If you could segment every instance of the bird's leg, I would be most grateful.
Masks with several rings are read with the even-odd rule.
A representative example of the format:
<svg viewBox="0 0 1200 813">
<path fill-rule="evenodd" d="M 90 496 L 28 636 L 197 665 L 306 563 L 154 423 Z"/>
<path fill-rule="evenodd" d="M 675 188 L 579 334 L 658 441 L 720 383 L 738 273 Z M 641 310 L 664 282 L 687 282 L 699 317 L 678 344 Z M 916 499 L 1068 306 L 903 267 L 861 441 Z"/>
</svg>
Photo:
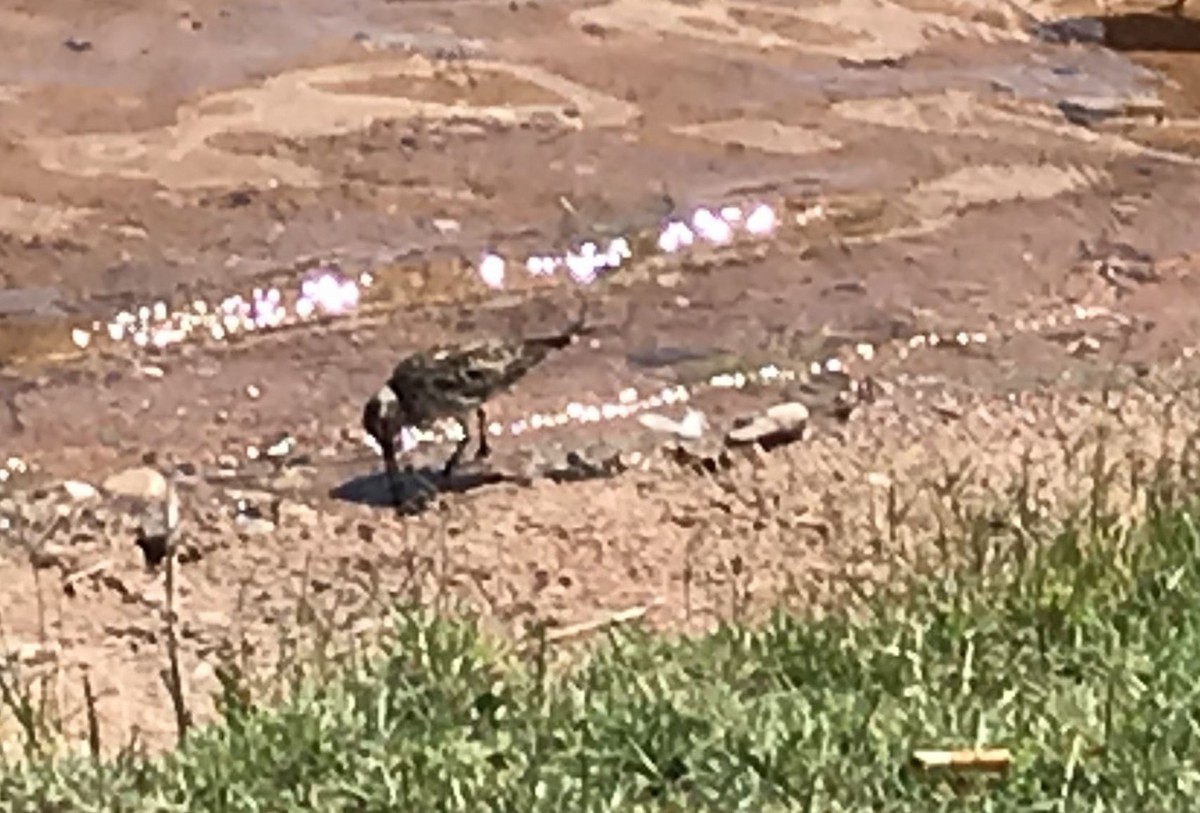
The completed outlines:
<svg viewBox="0 0 1200 813">
<path fill-rule="evenodd" d="M 488 439 L 488 432 L 486 414 L 485 410 L 482 406 L 476 409 L 477 429 L 479 436 L 478 445 L 475 460 L 486 460 L 491 454 L 491 448 Z"/>
<path fill-rule="evenodd" d="M 394 506 L 399 513 L 402 509 L 404 500 L 402 490 L 400 486 L 400 474 L 395 452 L 394 435 L 390 421 L 384 420 L 384 431 L 380 443 L 385 466 L 389 482 L 389 486 Z"/>
<path fill-rule="evenodd" d="M 462 428 L 463 434 L 462 438 L 458 441 L 453 452 L 445 464 L 442 473 L 443 477 L 449 477 L 461 462 L 462 457 L 471 439 L 469 428 L 469 421 L 460 418 L 459 422 Z"/>
</svg>

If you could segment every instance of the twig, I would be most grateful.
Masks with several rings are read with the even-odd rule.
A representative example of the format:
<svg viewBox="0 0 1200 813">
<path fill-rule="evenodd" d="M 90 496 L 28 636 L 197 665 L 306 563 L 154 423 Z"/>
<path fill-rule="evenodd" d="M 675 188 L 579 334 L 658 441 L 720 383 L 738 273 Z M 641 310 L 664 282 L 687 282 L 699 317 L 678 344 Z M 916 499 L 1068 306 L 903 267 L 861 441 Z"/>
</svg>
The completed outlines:
<svg viewBox="0 0 1200 813">
<path fill-rule="evenodd" d="M 168 479 L 166 498 L 164 506 L 166 542 L 167 551 L 166 556 L 165 583 L 166 640 L 168 665 L 162 676 L 171 698 L 176 721 L 179 744 L 185 742 L 191 719 L 184 696 L 180 666 L 179 649 L 175 620 L 175 570 L 176 558 L 175 533 L 178 522 L 178 505 L 173 479 Z"/>
<path fill-rule="evenodd" d="M 547 630 L 545 638 L 548 643 L 557 643 L 567 639 L 589 634 L 615 625 L 628 623 L 643 618 L 650 610 L 659 606 L 663 603 L 662 599 L 657 599 L 648 604 L 639 605 L 615 612 L 603 617 L 563 627 Z"/>
<path fill-rule="evenodd" d="M 913 752 L 913 762 L 923 769 L 975 770 L 982 771 L 1001 771 L 1009 767 L 1012 761 L 1011 751 L 1004 748 L 985 748 L 979 749 L 945 750 L 921 750 Z"/>
<path fill-rule="evenodd" d="M 83 677 L 83 687 L 87 718 L 89 750 L 94 760 L 99 761 L 101 756 L 101 745 L 99 724 L 95 697 L 88 674 L 84 672 Z"/>
<path fill-rule="evenodd" d="M 64 589 L 72 587 L 79 582 L 108 570 L 112 564 L 112 559 L 103 559 L 87 567 L 66 576 L 63 580 L 63 585 Z"/>
</svg>

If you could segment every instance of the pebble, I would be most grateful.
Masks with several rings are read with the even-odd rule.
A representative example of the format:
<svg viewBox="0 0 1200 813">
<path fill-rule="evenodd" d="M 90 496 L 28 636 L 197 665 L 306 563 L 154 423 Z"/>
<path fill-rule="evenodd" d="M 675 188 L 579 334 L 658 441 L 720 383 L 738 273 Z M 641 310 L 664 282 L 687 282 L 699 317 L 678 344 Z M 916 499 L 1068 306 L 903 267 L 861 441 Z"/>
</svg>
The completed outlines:
<svg viewBox="0 0 1200 813">
<path fill-rule="evenodd" d="M 79 502 L 90 500 L 96 497 L 98 493 L 97 489 L 90 484 L 83 481 L 75 480 L 67 480 L 62 485 L 63 489 L 72 500 Z"/>
<path fill-rule="evenodd" d="M 275 530 L 275 524 L 267 519 L 259 517 L 248 517 L 240 514 L 235 520 L 240 532 L 248 536 L 258 536 L 270 534 Z"/>
<path fill-rule="evenodd" d="M 801 402 L 786 402 L 769 407 L 764 413 L 736 426 L 727 433 L 726 438 L 727 443 L 734 446 L 758 443 L 786 443 L 800 438 L 806 428 L 809 417 L 809 409 Z"/>
<path fill-rule="evenodd" d="M 167 490 L 167 485 L 165 477 L 155 469 L 147 467 L 135 467 L 119 472 L 108 477 L 102 484 L 103 490 L 114 495 L 147 500 L 164 498 Z"/>
<path fill-rule="evenodd" d="M 266 456 L 273 458 L 279 458 L 288 456 L 295 447 L 295 439 L 289 436 L 285 436 L 270 446 L 266 449 Z"/>
</svg>

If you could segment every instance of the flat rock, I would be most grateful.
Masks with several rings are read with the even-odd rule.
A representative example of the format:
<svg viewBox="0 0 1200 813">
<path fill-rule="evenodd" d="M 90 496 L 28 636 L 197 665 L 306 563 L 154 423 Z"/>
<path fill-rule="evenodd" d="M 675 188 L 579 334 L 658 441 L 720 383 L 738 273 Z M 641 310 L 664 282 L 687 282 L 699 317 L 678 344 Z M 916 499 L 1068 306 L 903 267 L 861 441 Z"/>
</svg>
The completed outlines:
<svg viewBox="0 0 1200 813">
<path fill-rule="evenodd" d="M 113 474 L 102 483 L 103 490 L 113 495 L 144 500 L 156 500 L 165 498 L 167 489 L 166 478 L 155 469 L 147 467 L 135 467 Z"/>
<path fill-rule="evenodd" d="M 1080 96 L 1063 99 L 1058 104 L 1059 109 L 1070 122 L 1084 126 L 1101 122 L 1109 119 L 1147 116 L 1158 117 L 1164 114 L 1165 107 L 1162 101 L 1154 97 L 1138 98 Z"/>
<path fill-rule="evenodd" d="M 66 314 L 61 305 L 62 299 L 59 289 L 48 287 L 20 287 L 0 290 L 0 316 L 60 316 Z"/>
<path fill-rule="evenodd" d="M 639 416 L 638 420 L 641 425 L 653 431 L 669 434 L 685 439 L 698 439 L 703 436 L 707 423 L 704 414 L 695 410 L 688 410 L 684 417 L 678 421 L 657 413 L 647 413 Z"/>
</svg>

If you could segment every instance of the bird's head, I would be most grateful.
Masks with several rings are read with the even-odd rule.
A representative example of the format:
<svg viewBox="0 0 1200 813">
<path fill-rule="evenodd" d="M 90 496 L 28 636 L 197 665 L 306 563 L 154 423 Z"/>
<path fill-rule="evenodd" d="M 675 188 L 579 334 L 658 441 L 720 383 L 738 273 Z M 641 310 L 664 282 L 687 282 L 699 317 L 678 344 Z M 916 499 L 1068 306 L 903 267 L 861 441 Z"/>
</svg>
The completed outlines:
<svg viewBox="0 0 1200 813">
<path fill-rule="evenodd" d="M 399 421 L 400 401 L 390 387 L 385 385 L 366 402 L 363 410 L 362 425 L 365 432 L 382 445 L 392 440 L 400 428 Z"/>
</svg>

